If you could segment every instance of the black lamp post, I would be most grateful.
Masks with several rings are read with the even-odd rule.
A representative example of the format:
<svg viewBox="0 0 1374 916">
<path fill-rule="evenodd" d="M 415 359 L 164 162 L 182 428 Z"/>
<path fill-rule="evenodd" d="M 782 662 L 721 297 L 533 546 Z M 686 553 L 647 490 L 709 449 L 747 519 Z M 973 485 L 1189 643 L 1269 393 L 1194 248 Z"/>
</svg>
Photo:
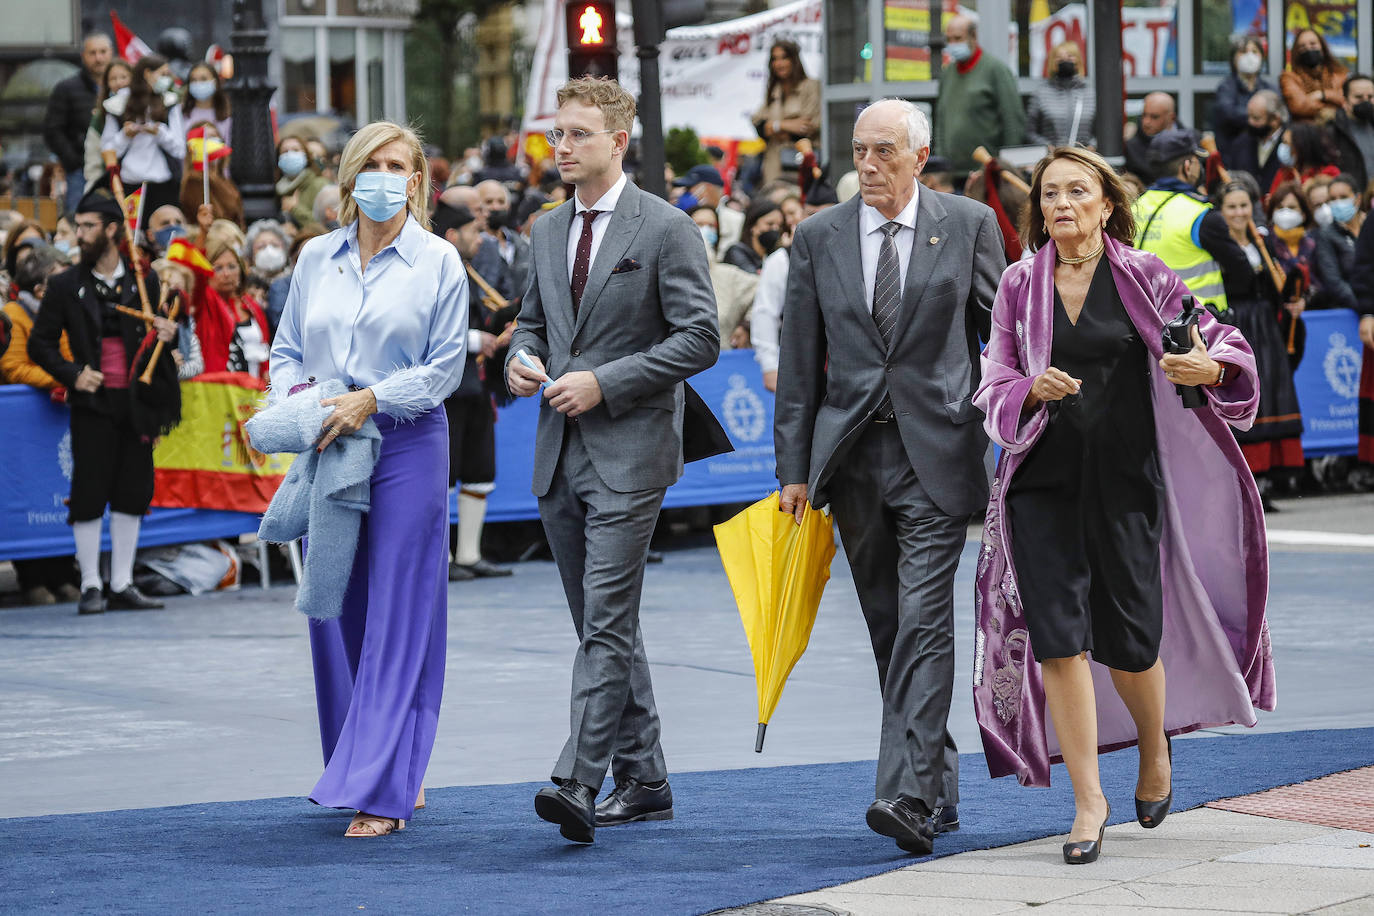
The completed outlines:
<svg viewBox="0 0 1374 916">
<path fill-rule="evenodd" d="M 232 141 L 234 179 L 242 197 L 245 220 L 250 223 L 258 219 L 277 217 L 280 213 L 275 192 L 275 149 L 269 104 L 275 88 L 270 82 L 268 73 L 269 35 L 262 9 L 263 0 L 234 0 L 230 41 L 234 62 L 234 74 L 226 87 L 231 100 L 234 119 Z"/>
</svg>

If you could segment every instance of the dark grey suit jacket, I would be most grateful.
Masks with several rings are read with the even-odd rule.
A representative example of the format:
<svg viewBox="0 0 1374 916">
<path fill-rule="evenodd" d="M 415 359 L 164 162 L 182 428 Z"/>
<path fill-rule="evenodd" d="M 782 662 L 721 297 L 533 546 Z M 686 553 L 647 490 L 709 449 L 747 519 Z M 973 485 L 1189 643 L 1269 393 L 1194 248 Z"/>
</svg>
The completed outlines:
<svg viewBox="0 0 1374 916">
<path fill-rule="evenodd" d="M 807 482 L 812 506 L 827 505 L 826 485 L 879 406 L 884 389 L 890 392 L 903 444 L 922 485 L 938 508 L 950 515 L 966 515 L 986 505 L 988 490 L 983 461 L 988 442 L 972 398 L 980 380 L 978 337 L 987 338 L 997 285 L 1006 263 L 1001 235 L 991 208 L 968 199 L 924 189 L 919 190 L 915 235 L 891 352 L 887 351 L 869 309 L 861 271 L 859 197 L 809 218 L 799 226 L 792 245 L 786 307 L 782 326 L 775 423 L 775 444 L 778 479 L 783 485 Z"/>
<path fill-rule="evenodd" d="M 547 495 L 559 459 L 566 423 L 578 422 L 587 454 L 599 476 L 613 491 L 622 492 L 670 486 L 682 475 L 683 380 L 713 365 L 720 354 L 717 311 L 704 247 L 694 222 L 683 212 L 627 182 L 593 261 L 576 320 L 573 315 L 566 249 L 575 205 L 569 201 L 535 222 L 531 235 L 532 270 L 510 349 L 512 355 L 521 348 L 541 358 L 551 379 L 570 371 L 589 370 L 595 374 L 605 400 L 598 407 L 571 421 L 541 400 L 532 487 L 535 496 Z"/>
</svg>

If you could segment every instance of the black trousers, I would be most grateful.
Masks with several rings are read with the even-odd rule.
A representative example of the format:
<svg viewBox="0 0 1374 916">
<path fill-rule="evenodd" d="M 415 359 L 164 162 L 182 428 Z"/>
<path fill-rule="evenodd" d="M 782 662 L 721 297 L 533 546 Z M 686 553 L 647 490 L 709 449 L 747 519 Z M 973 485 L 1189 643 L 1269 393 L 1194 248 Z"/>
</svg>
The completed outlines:
<svg viewBox="0 0 1374 916">
<path fill-rule="evenodd" d="M 101 390 L 98 396 L 101 409 L 72 407 L 70 423 L 73 461 L 72 485 L 69 506 L 69 523 L 100 519 L 107 505 L 114 512 L 142 516 L 148 509 L 154 492 L 153 443 L 132 428 L 127 390 Z"/>
</svg>

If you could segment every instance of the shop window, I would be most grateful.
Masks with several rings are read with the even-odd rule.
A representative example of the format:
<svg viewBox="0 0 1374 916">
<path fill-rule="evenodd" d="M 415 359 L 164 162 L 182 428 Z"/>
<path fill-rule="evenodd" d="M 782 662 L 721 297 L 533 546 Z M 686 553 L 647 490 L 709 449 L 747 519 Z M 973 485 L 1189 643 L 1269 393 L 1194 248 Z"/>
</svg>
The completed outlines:
<svg viewBox="0 0 1374 916">
<path fill-rule="evenodd" d="M 330 100 L 333 114 L 350 119 L 355 118 L 357 111 L 356 76 L 356 31 L 352 29 L 330 29 L 328 37 L 329 55 Z"/>
<path fill-rule="evenodd" d="M 873 50 L 868 37 L 868 14 L 869 0 L 826 0 L 824 21 L 828 40 L 826 81 L 832 85 L 859 83 L 869 80 Z"/>
<path fill-rule="evenodd" d="M 317 110 L 317 91 L 315 71 L 315 30 L 311 28 L 297 28 L 283 27 L 280 31 L 280 50 L 283 62 L 284 82 L 282 93 L 285 113 L 312 112 Z"/>
<path fill-rule="evenodd" d="M 327 0 L 285 0 L 284 9 L 284 15 L 291 16 L 325 16 Z"/>
<path fill-rule="evenodd" d="M 1295 0 L 1286 4 L 1284 11 L 1285 58 L 1298 32 L 1309 27 L 1323 36 L 1334 56 L 1353 72 L 1357 69 L 1357 42 L 1358 36 L 1356 0 Z"/>
<path fill-rule="evenodd" d="M 886 80 L 896 82 L 926 81 L 931 79 L 930 41 L 931 15 L 931 0 L 884 0 L 884 31 L 886 62 Z M 977 14 L 977 0 L 958 3 L 953 0 L 943 0 L 941 7 L 941 30 L 949 19 L 960 12 Z"/>
<path fill-rule="evenodd" d="M 1234 44 L 1246 38 L 1255 38 L 1265 50 L 1267 63 L 1267 0 L 1195 0 L 1194 24 L 1196 73 L 1221 77 L 1230 73 L 1231 50 Z"/>
</svg>

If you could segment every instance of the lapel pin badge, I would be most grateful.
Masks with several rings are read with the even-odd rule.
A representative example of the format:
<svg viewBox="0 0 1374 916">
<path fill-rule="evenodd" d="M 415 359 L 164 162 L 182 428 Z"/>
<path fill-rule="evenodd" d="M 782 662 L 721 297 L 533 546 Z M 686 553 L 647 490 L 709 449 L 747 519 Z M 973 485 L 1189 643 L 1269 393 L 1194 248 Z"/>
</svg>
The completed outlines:
<svg viewBox="0 0 1374 916">
<path fill-rule="evenodd" d="M 938 236 L 932 236 L 929 241 L 929 244 L 933 245 L 937 244 L 940 240 Z"/>
</svg>

